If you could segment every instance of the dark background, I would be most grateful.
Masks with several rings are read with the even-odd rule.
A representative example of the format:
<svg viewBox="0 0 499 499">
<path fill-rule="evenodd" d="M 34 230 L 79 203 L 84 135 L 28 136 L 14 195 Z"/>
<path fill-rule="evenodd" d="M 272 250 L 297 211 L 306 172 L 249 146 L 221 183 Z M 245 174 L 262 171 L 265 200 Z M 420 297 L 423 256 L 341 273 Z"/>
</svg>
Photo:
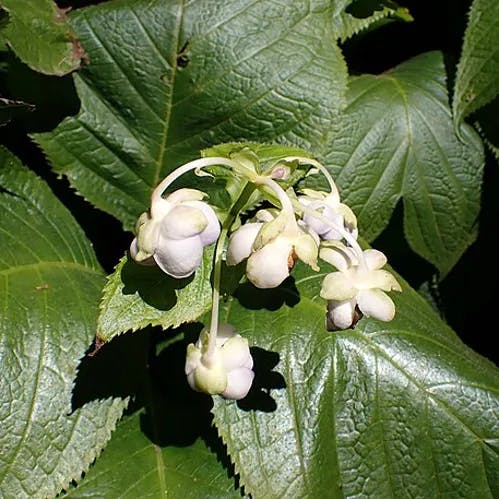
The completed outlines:
<svg viewBox="0 0 499 499">
<path fill-rule="evenodd" d="M 119 222 L 112 217 L 96 209 L 68 188 L 67 180 L 56 177 L 40 151 L 29 138 L 28 133 L 51 130 L 65 116 L 77 113 L 79 104 L 70 76 L 62 78 L 48 77 L 33 73 L 10 54 L 0 53 L 0 95 L 36 104 L 36 110 L 18 118 L 0 129 L 0 141 L 17 155 L 38 174 L 45 179 L 82 226 L 93 245 L 100 262 L 107 272 L 111 271 L 128 247 L 132 235 L 123 231 Z M 478 221 L 479 237 L 440 285 L 432 290 L 432 298 L 443 312 L 447 321 L 470 347 L 497 363 L 499 357 L 495 345 L 492 314 L 498 294 L 498 269 L 494 262 L 495 250 L 494 246 L 499 207 L 496 194 L 499 190 L 499 166 L 488 150 L 482 197 L 482 211 Z M 431 1 L 401 0 L 401 4 L 408 8 L 414 18 L 412 23 L 391 23 L 347 42 L 342 46 L 351 73 L 380 73 L 418 54 L 432 50 L 443 51 L 448 70 L 448 87 L 452 89 L 453 72 L 460 53 L 470 1 L 460 0 Z M 399 205 L 389 226 L 373 245 L 386 253 L 392 266 L 417 289 L 425 282 L 431 281 L 435 274 L 433 267 L 411 251 L 404 239 L 402 227 L 402 209 Z M 57 0 L 58 6 L 75 8 L 102 2 L 83 0 Z M 369 12 L 370 0 L 360 0 L 355 4 L 356 16 Z"/>
</svg>

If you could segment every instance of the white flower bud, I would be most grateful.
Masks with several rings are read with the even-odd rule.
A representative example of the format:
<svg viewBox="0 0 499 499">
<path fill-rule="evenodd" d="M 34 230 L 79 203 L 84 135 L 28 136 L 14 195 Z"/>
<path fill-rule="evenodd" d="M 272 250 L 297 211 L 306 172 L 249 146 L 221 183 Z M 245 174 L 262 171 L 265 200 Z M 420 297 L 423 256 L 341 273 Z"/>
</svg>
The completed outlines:
<svg viewBox="0 0 499 499">
<path fill-rule="evenodd" d="M 179 189 L 171 194 L 165 199 L 161 198 L 155 200 L 151 209 L 152 216 L 144 214 L 140 217 L 136 228 L 137 236 L 132 242 L 130 249 L 130 254 L 132 258 L 140 263 L 150 264 L 152 257 L 159 267 L 170 276 L 177 278 L 184 278 L 190 276 L 201 264 L 204 247 L 213 243 L 218 237 L 220 233 L 220 226 L 217 218 L 212 208 L 200 200 L 205 196 L 202 192 L 192 189 Z"/>
<path fill-rule="evenodd" d="M 248 278 L 256 287 L 264 289 L 278 287 L 289 275 L 290 271 L 294 265 L 293 246 L 290 240 L 284 237 L 277 237 L 275 240 L 268 243 L 249 257 L 247 262 L 246 273 Z"/>
<path fill-rule="evenodd" d="M 228 245 L 226 259 L 228 265 L 236 265 L 250 256 L 255 239 L 263 224 L 264 223 L 247 223 L 231 234 Z"/>
<path fill-rule="evenodd" d="M 185 368 L 188 383 L 194 390 L 212 394 L 219 394 L 226 398 L 239 400 L 245 397 L 251 387 L 254 378 L 253 361 L 248 345 L 248 341 L 236 333 L 235 327 L 225 324 L 220 324 L 218 331 L 215 350 L 212 354 L 208 356 L 209 333 L 206 329 L 202 331 L 197 342 L 188 346 Z"/>
<path fill-rule="evenodd" d="M 356 217 L 352 210 L 346 205 L 340 202 L 339 196 L 336 192 L 328 194 L 322 192 L 305 189 L 305 195 L 298 198 L 299 202 L 305 207 L 309 209 L 303 213 L 302 219 L 305 224 L 319 235 L 324 240 L 341 240 L 343 237 L 340 232 L 330 225 L 332 225 L 348 230 L 356 239 L 358 234 Z M 324 221 L 312 214 L 309 210 L 313 210 L 323 217 Z M 331 223 L 326 223 L 326 220 Z"/>
</svg>

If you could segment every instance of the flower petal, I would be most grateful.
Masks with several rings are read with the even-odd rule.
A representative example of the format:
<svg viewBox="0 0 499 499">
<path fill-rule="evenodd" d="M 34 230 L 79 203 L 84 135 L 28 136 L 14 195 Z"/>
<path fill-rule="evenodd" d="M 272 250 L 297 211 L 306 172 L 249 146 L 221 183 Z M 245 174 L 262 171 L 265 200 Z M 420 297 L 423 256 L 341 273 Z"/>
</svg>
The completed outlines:
<svg viewBox="0 0 499 499">
<path fill-rule="evenodd" d="M 328 301 L 327 309 L 328 313 L 328 318 L 334 327 L 334 329 L 346 329 L 352 326 L 355 314 L 356 299 L 352 299 L 350 300 L 339 301 L 333 300 Z"/>
<path fill-rule="evenodd" d="M 390 290 L 400 291 L 402 290 L 399 284 L 391 273 L 387 271 L 382 269 L 383 270 L 374 270 L 370 272 L 369 277 L 369 281 L 371 285 L 370 288 L 378 288 L 384 291 L 392 291 Z"/>
<path fill-rule="evenodd" d="M 179 240 L 189 238 L 200 234 L 208 225 L 208 220 L 204 213 L 196 207 L 189 206 L 185 203 L 174 206 L 161 222 L 161 233 L 164 238 Z"/>
<path fill-rule="evenodd" d="M 278 238 L 264 246 L 259 250 L 255 252 L 248 258 L 246 272 L 248 278 L 255 286 L 263 289 L 276 287 L 284 281 L 289 276 L 289 258 L 292 253 L 292 246 L 287 238 L 279 238 Z"/>
<path fill-rule="evenodd" d="M 387 262 L 387 258 L 381 251 L 374 249 L 368 249 L 363 252 L 365 257 L 368 268 L 371 270 L 381 269 Z"/>
<path fill-rule="evenodd" d="M 319 254 L 320 258 L 334 266 L 340 271 L 345 272 L 352 266 L 357 264 L 357 259 L 352 249 L 345 246 L 341 243 L 332 241 L 327 243 L 329 245 L 322 247 Z"/>
<path fill-rule="evenodd" d="M 183 204 L 197 208 L 203 213 L 207 220 L 207 225 L 201 233 L 200 236 L 203 246 L 207 246 L 213 244 L 218 238 L 220 234 L 220 223 L 212 207 L 205 202 L 197 201 L 190 201 Z"/>
<path fill-rule="evenodd" d="M 173 192 L 166 197 L 167 201 L 171 203 L 176 204 L 182 203 L 188 201 L 202 200 L 206 195 L 206 194 L 200 191 L 195 189 L 186 188 L 182 188 Z"/>
<path fill-rule="evenodd" d="M 240 400 L 246 396 L 250 389 L 255 375 L 251 369 L 243 368 L 238 368 L 227 373 L 227 385 L 225 390 L 220 394 L 224 397 L 228 399 Z"/>
<path fill-rule="evenodd" d="M 366 289 L 358 292 L 357 301 L 359 308 L 365 316 L 375 318 L 384 321 L 390 321 L 394 318 L 395 312 L 395 305 L 389 296 L 379 289 Z"/>
<path fill-rule="evenodd" d="M 351 299 L 357 294 L 357 290 L 345 274 L 341 272 L 334 272 L 327 275 L 323 281 L 320 296 L 328 300 L 334 300 L 341 301 Z"/>
<path fill-rule="evenodd" d="M 230 236 L 227 251 L 226 259 L 228 265 L 236 265 L 245 259 L 248 258 L 252 251 L 253 244 L 257 235 L 263 223 L 247 223 L 239 228 Z"/>
<path fill-rule="evenodd" d="M 250 351 L 247 339 L 240 336 L 241 335 L 237 335 L 225 341 L 226 342 L 220 350 L 222 362 L 227 371 L 241 367 L 252 368 L 253 366 L 253 360 Z"/>
<path fill-rule="evenodd" d="M 162 270 L 169 275 L 175 278 L 184 278 L 190 276 L 201 264 L 203 249 L 199 236 L 195 236 L 190 238 L 179 240 L 168 239 L 160 237 L 159 243 L 154 256 L 155 261 Z"/>
</svg>

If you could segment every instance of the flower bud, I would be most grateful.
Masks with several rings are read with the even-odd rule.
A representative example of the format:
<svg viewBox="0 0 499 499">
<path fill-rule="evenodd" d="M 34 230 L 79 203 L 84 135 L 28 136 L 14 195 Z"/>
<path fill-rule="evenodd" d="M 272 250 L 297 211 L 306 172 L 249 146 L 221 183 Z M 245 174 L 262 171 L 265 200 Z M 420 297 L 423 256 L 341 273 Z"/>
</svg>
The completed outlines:
<svg viewBox="0 0 499 499">
<path fill-rule="evenodd" d="M 220 226 L 217 218 L 212 208 L 200 200 L 205 196 L 202 192 L 192 189 L 179 189 L 171 194 L 165 199 L 161 198 L 154 201 L 151 211 L 152 215 L 146 213 L 140 216 L 136 229 L 137 235 L 132 242 L 130 249 L 131 257 L 139 263 L 149 263 L 152 257 L 158 266 L 167 274 L 176 278 L 184 278 L 190 276 L 201 264 L 204 247 L 213 243 L 218 237 L 220 233 Z"/>
<path fill-rule="evenodd" d="M 305 195 L 298 198 L 299 202 L 308 209 L 303 214 L 302 219 L 304 223 L 324 240 L 341 240 L 343 237 L 341 233 L 331 225 L 348 230 L 356 238 L 358 234 L 356 217 L 352 210 L 345 204 L 341 203 L 339 196 L 336 192 L 328 194 L 322 192 L 304 189 Z M 322 220 L 309 211 L 314 210 L 326 220 Z"/>
<path fill-rule="evenodd" d="M 209 339 L 209 333 L 206 329 L 202 331 L 196 344 L 188 344 L 185 371 L 188 382 L 192 389 L 209 394 L 219 394 L 226 398 L 239 400 L 245 397 L 251 387 L 254 378 L 253 361 L 248 345 L 248 341 L 236 333 L 235 327 L 225 324 L 220 324 L 218 331 L 215 349 L 211 354 L 208 353 Z"/>
</svg>

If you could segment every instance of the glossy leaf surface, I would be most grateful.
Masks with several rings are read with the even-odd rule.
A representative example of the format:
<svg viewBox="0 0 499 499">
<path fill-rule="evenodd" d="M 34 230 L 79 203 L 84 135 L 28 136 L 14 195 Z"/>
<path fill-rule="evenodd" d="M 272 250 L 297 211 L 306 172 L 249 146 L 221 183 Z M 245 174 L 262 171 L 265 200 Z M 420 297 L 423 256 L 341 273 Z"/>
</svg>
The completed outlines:
<svg viewBox="0 0 499 499">
<path fill-rule="evenodd" d="M 0 358 L 2 362 L 2 378 L 0 387 L 0 497 L 53 497 L 72 480 L 78 480 L 106 444 L 126 403 L 118 397 L 92 401 L 72 412 L 71 393 L 78 363 L 94 337 L 99 296 L 104 278 L 89 243 L 73 218 L 42 181 L 24 167 L 6 149 L 0 149 L 0 206 L 2 215 L 0 219 L 1 247 L 0 273 L 2 320 L 0 324 Z"/>
<path fill-rule="evenodd" d="M 326 161 L 341 188 L 341 193 L 358 217 L 360 231 L 366 239 L 373 240 L 386 226 L 397 203 L 402 199 L 404 208 L 404 232 L 412 249 L 436 266 L 443 276 L 448 272 L 475 238 L 483 170 L 483 146 L 477 134 L 467 125 L 461 125 L 461 139 L 456 135 L 447 97 L 444 63 L 441 54 L 434 52 L 416 57 L 379 76 L 364 75 L 350 79 L 348 103 L 341 125 L 341 133 L 332 135 Z"/>
<path fill-rule="evenodd" d="M 270 141 L 279 138 L 307 148 L 322 141 L 322 135 L 343 105 L 348 71 L 336 42 L 341 33 L 335 33 L 332 20 L 339 14 L 336 2 L 322 0 L 285 2 L 234 0 L 221 4 L 216 0 L 171 1 L 109 1 L 77 12 L 72 15 L 72 25 L 89 57 L 90 65 L 74 78 L 82 105 L 79 115 L 67 119 L 53 132 L 36 136 L 56 171 L 67 175 L 74 187 L 95 205 L 120 219 L 126 228 L 132 228 L 138 215 L 147 209 L 151 190 L 172 169 L 199 156 L 199 151 L 214 144 L 236 140 Z"/>
<path fill-rule="evenodd" d="M 226 319 L 254 345 L 256 385 L 245 400 L 237 402 L 214 398 L 215 423 L 241 476 L 241 482 L 253 497 L 323 497 L 326 490 L 329 497 L 436 497 L 440 496 L 490 498 L 498 494 L 497 470 L 499 465 L 498 442 L 499 379 L 497 368 L 464 346 L 417 294 L 405 285 L 402 294 L 391 294 L 397 306 L 397 317 L 388 324 L 363 317 L 354 330 L 327 332 L 324 325 L 325 302 L 317 296 L 323 274 L 311 275 L 301 267 L 295 275 L 296 282 L 289 280 L 271 302 L 264 293 L 246 284 L 241 287 L 228 307 Z"/>
</svg>

